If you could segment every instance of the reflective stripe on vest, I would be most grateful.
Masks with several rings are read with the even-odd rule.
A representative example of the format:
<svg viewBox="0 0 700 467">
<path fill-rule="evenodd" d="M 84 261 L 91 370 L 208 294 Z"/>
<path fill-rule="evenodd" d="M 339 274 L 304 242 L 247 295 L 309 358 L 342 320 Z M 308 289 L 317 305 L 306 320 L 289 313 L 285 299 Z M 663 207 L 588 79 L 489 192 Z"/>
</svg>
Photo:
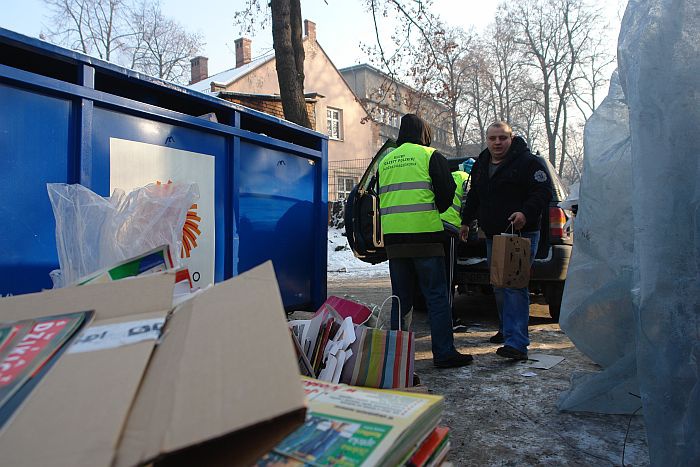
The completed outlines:
<svg viewBox="0 0 700 467">
<path fill-rule="evenodd" d="M 432 188 L 432 181 L 429 174 L 429 165 L 434 149 L 410 143 L 405 143 L 385 156 L 379 166 L 379 186 L 380 208 L 382 230 L 384 234 L 401 233 L 416 233 L 435 232 L 443 230 L 442 222 L 435 204 L 435 198 Z"/>
<path fill-rule="evenodd" d="M 464 194 L 464 185 L 470 176 L 465 172 L 461 171 L 456 171 L 451 173 L 457 186 L 453 200 L 453 204 L 444 212 L 440 216 L 443 221 L 450 224 L 458 229 L 461 227 L 461 212 L 462 198 Z"/>
<path fill-rule="evenodd" d="M 395 191 L 401 190 L 420 189 L 427 189 L 432 191 L 432 184 L 429 182 L 403 182 L 381 187 L 379 191 L 379 195 L 390 192 Z"/>
</svg>

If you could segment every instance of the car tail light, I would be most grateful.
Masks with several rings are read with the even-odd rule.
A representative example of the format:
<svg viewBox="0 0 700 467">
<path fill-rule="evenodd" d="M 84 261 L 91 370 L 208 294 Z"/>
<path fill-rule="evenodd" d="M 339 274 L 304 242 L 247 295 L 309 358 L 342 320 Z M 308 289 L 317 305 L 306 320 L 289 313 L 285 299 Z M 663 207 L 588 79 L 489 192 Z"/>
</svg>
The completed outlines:
<svg viewBox="0 0 700 467">
<path fill-rule="evenodd" d="M 558 207 L 549 207 L 549 215 L 550 235 L 552 240 L 568 239 L 568 235 L 564 228 L 567 219 L 566 215 L 562 209 Z"/>
</svg>

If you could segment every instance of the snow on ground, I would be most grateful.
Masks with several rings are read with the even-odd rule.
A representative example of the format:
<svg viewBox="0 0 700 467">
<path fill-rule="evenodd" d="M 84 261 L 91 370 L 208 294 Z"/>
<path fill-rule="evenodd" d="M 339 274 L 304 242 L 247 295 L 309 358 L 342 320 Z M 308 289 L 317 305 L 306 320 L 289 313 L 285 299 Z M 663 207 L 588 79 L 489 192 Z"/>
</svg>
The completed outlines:
<svg viewBox="0 0 700 467">
<path fill-rule="evenodd" d="M 362 261 L 356 258 L 353 253 L 348 244 L 347 239 L 344 235 L 344 229 L 333 228 L 329 228 L 328 233 L 328 265 L 327 269 L 329 278 L 358 277 L 388 277 L 389 274 L 388 261 L 374 265 Z"/>
</svg>

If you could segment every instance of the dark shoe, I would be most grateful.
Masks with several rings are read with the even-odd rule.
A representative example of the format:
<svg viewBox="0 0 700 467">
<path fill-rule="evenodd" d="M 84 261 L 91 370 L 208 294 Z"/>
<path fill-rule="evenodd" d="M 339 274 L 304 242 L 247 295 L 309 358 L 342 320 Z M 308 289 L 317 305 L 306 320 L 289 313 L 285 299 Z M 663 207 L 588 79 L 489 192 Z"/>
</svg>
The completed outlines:
<svg viewBox="0 0 700 467">
<path fill-rule="evenodd" d="M 413 376 L 412 386 L 415 387 L 415 386 L 419 386 L 421 383 L 420 376 L 419 378 L 418 374 L 414 373 Z"/>
<path fill-rule="evenodd" d="M 528 358 L 527 352 L 522 352 L 510 346 L 506 345 L 497 349 L 496 354 L 502 357 L 518 361 L 527 360 Z"/>
<path fill-rule="evenodd" d="M 505 341 L 504 337 L 501 331 L 499 331 L 494 335 L 489 338 L 489 342 L 499 344 L 504 343 Z"/>
<path fill-rule="evenodd" d="M 456 333 L 460 333 L 467 332 L 468 328 L 465 324 L 464 325 L 460 319 L 454 319 L 453 322 L 453 332 Z"/>
<path fill-rule="evenodd" d="M 438 368 L 453 368 L 462 367 L 472 363 L 473 359 L 472 355 L 466 354 L 457 353 L 445 360 L 439 361 L 434 360 L 434 366 Z"/>
</svg>

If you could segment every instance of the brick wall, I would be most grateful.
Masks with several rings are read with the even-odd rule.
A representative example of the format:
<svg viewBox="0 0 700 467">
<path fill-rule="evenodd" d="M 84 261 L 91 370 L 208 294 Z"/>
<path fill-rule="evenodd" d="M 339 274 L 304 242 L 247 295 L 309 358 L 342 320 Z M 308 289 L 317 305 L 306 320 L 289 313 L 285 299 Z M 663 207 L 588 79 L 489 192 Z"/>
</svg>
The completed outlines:
<svg viewBox="0 0 700 467">
<path fill-rule="evenodd" d="M 283 119 L 284 117 L 281 100 L 279 98 L 263 96 L 238 96 L 222 95 L 221 98 L 231 102 L 269 114 Z M 307 101 L 306 106 L 312 129 L 316 130 L 315 109 L 315 101 Z"/>
</svg>

